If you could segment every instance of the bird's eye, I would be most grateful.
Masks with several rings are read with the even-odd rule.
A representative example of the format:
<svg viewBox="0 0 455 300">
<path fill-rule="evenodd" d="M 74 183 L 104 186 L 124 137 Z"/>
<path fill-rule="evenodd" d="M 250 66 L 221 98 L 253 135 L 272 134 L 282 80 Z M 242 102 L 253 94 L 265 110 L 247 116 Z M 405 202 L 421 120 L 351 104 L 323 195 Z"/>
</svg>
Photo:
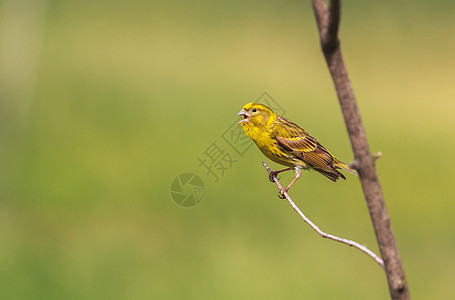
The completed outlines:
<svg viewBox="0 0 455 300">
<path fill-rule="evenodd" d="M 252 111 L 255 112 L 258 110 L 255 108 L 254 107 Z"/>
</svg>

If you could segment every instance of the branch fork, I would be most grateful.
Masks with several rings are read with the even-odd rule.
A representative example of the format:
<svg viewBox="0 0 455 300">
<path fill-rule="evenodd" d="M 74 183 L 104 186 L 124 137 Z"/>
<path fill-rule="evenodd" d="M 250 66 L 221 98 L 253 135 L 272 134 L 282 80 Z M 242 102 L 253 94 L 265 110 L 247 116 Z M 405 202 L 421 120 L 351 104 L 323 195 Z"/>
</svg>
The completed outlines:
<svg viewBox="0 0 455 300">
<path fill-rule="evenodd" d="M 305 216 L 302 212 L 292 200 L 286 191 L 280 194 L 283 198 L 281 199 L 287 199 L 287 200 L 291 206 L 310 227 L 312 227 L 321 237 L 330 239 L 356 248 L 363 252 L 369 256 L 373 259 L 384 269 L 384 263 L 382 259 L 373 252 L 366 247 L 354 241 L 338 237 L 324 232 L 315 224 L 311 220 Z M 279 181 L 265 162 L 261 162 L 267 171 L 269 175 L 269 179 L 273 179 L 277 186 L 280 192 L 283 188 Z"/>
</svg>

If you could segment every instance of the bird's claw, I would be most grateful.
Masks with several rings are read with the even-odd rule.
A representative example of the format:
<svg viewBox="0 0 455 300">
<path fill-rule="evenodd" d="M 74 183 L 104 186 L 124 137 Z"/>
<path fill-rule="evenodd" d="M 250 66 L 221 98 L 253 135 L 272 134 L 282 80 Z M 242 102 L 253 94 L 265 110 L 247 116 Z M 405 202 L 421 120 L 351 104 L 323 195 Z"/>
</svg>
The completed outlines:
<svg viewBox="0 0 455 300">
<path fill-rule="evenodd" d="M 280 199 L 286 199 L 285 193 L 288 191 L 288 188 L 284 188 L 280 190 L 278 196 Z"/>
<path fill-rule="evenodd" d="M 275 171 L 271 171 L 269 175 L 269 180 L 272 182 L 274 182 L 274 178 L 276 178 L 276 175 L 280 172 Z M 278 180 L 280 179 L 279 177 Z"/>
</svg>

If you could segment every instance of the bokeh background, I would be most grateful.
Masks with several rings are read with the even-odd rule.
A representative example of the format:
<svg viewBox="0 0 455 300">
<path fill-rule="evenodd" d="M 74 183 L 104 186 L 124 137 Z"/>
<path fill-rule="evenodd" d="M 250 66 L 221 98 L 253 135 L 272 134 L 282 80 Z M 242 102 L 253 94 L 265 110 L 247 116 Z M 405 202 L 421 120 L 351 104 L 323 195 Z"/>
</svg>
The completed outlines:
<svg viewBox="0 0 455 300">
<path fill-rule="evenodd" d="M 221 137 L 233 123 L 240 108 L 267 91 L 286 111 L 286 116 L 300 124 L 346 163 L 352 159 L 350 144 L 329 74 L 321 53 L 310 1 L 86 1 L 4 0 L 0 2 L 0 294 L 3 299 L 265 299 L 288 298 L 322 299 L 385 299 L 389 296 L 384 273 L 369 257 L 352 248 L 320 238 L 298 218 L 286 201 L 278 200 L 276 186 L 268 182 L 260 152 L 254 147 L 239 157 Z M 350 0 L 342 3 L 341 46 L 367 131 L 372 152 L 383 151 L 377 167 L 413 299 L 454 299 L 455 252 L 454 161 L 450 151 L 455 148 L 455 19 L 454 1 L 390 1 L 370 2 Z M 374 234 L 358 179 L 348 174 L 348 180 L 334 184 L 316 173 L 306 173 L 289 193 L 302 210 L 326 232 L 359 241 L 378 253 Z M 199 175 L 206 187 L 203 201 L 194 208 L 181 208 L 171 200 L 169 189 L 173 179 L 184 171 Z M 237 161 L 216 181 L 197 161 L 214 141 Z M 292 179 L 292 173 L 281 175 L 284 183 Z"/>
</svg>

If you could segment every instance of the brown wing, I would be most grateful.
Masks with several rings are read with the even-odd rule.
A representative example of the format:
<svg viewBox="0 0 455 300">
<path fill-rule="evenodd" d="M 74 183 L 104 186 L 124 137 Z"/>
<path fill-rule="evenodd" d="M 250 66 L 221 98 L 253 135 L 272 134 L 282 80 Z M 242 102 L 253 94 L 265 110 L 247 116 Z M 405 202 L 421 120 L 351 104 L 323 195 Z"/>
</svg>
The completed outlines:
<svg viewBox="0 0 455 300">
<path fill-rule="evenodd" d="M 277 140 L 283 148 L 292 153 L 295 157 L 300 159 L 312 166 L 317 171 L 331 180 L 335 181 L 340 177 L 346 179 L 341 173 L 337 171 L 333 165 L 334 159 L 332 155 L 314 138 L 296 124 L 284 118 L 281 117 L 277 120 L 280 125 L 274 132 Z"/>
</svg>

